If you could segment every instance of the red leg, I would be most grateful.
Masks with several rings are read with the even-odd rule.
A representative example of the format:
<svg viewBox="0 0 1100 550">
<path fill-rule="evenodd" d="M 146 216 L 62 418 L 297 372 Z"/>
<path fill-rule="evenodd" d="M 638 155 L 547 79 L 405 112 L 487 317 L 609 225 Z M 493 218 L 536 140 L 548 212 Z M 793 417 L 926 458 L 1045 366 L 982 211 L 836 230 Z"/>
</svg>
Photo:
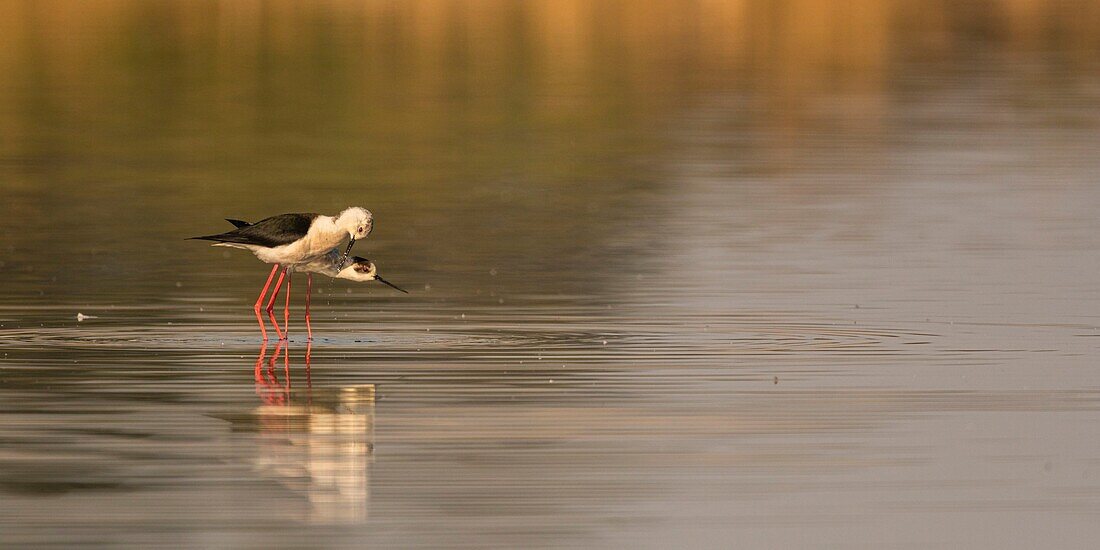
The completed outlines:
<svg viewBox="0 0 1100 550">
<path fill-rule="evenodd" d="M 268 365 L 268 373 L 269 383 L 271 391 L 269 404 L 282 406 L 286 406 L 286 396 L 282 388 L 279 384 L 274 369 L 275 364 L 277 361 L 281 352 L 284 354 L 284 364 L 290 351 L 286 348 L 286 342 L 280 341 L 276 346 L 275 353 L 271 358 Z"/>
<path fill-rule="evenodd" d="M 281 341 L 276 344 L 274 353 L 268 361 L 266 371 L 266 379 L 268 382 L 269 387 L 275 388 L 278 384 L 277 378 L 274 371 L 274 366 L 283 350 L 283 342 Z"/>
<path fill-rule="evenodd" d="M 284 310 L 284 323 L 283 330 L 285 338 L 289 338 L 289 307 L 291 292 L 291 281 L 292 273 L 288 269 L 286 272 L 286 292 Z"/>
<path fill-rule="evenodd" d="M 307 286 L 305 302 L 305 321 L 308 336 L 307 341 L 312 341 L 312 333 L 310 321 L 311 321 L 310 306 L 310 301 L 312 282 L 312 273 L 307 273 Z"/>
<path fill-rule="evenodd" d="M 266 351 L 266 342 L 261 348 L 255 366 L 254 375 L 258 394 L 261 393 L 262 385 L 264 383 L 263 372 L 263 368 Z"/>
<path fill-rule="evenodd" d="M 267 338 L 266 329 L 262 317 L 260 313 L 261 305 L 274 277 L 275 273 L 279 268 L 279 264 L 275 264 L 272 269 L 262 290 L 254 306 L 254 310 L 260 327 L 263 339 L 266 343 Z"/>
<path fill-rule="evenodd" d="M 265 309 L 273 325 L 280 340 L 285 339 L 285 336 L 282 330 L 281 330 L 273 313 L 274 303 L 280 291 L 285 276 L 287 272 L 287 268 L 284 268 L 277 281 Z"/>
<path fill-rule="evenodd" d="M 312 405 L 312 396 L 311 391 L 312 387 L 311 380 L 311 353 L 312 343 L 310 340 L 307 344 L 305 355 L 305 371 L 307 387 L 307 404 Z"/>
<path fill-rule="evenodd" d="M 285 388 L 284 390 L 288 403 L 290 398 L 291 382 L 289 367 L 289 358 L 290 354 L 289 343 L 286 341 L 286 347 L 283 359 L 284 366 Z"/>
<path fill-rule="evenodd" d="M 273 376 L 270 363 L 265 359 L 266 349 L 266 342 L 261 349 L 260 353 L 255 366 L 255 387 L 257 395 L 265 405 L 278 405 L 278 394 L 273 390 L 277 385 L 277 380 L 272 381 Z M 275 354 L 269 361 L 274 361 L 280 352 L 280 345 L 276 344 Z"/>
</svg>

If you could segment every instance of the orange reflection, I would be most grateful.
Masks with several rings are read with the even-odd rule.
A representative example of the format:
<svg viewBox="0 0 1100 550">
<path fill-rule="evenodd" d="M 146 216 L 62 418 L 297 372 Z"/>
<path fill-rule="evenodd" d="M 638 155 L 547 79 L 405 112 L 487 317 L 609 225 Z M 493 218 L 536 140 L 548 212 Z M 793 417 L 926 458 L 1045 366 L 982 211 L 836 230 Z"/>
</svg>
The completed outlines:
<svg viewBox="0 0 1100 550">
<path fill-rule="evenodd" d="M 366 520 L 369 495 L 369 466 L 373 458 L 375 385 L 371 384 L 346 386 L 329 390 L 313 390 L 311 379 L 311 343 L 305 350 L 305 388 L 294 389 L 291 382 L 291 351 L 287 343 L 279 341 L 269 357 L 266 346 L 261 347 L 254 365 L 254 382 L 261 404 L 248 414 L 227 419 L 238 429 L 257 432 L 257 455 L 253 462 L 258 473 L 303 496 L 308 505 L 304 520 L 315 523 L 355 523 Z"/>
</svg>

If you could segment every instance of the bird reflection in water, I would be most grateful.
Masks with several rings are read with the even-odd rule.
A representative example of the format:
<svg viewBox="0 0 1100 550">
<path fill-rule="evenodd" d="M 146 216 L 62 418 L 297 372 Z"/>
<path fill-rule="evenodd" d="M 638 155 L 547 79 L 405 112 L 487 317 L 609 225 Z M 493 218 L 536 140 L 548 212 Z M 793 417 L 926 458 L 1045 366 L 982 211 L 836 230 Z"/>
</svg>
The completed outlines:
<svg viewBox="0 0 1100 550">
<path fill-rule="evenodd" d="M 258 455 L 254 462 L 257 473 L 274 480 L 295 493 L 304 496 L 309 505 L 306 520 L 312 523 L 354 523 L 366 520 L 369 494 L 369 466 L 373 456 L 373 429 L 375 385 L 367 384 L 320 390 L 313 390 L 311 376 L 311 345 L 307 345 L 305 357 L 304 388 L 294 388 L 291 381 L 290 351 L 286 342 L 279 342 L 268 358 L 266 346 L 261 347 L 254 369 L 255 389 L 262 403 L 249 413 L 226 419 L 232 421 L 235 429 L 257 432 Z"/>
</svg>

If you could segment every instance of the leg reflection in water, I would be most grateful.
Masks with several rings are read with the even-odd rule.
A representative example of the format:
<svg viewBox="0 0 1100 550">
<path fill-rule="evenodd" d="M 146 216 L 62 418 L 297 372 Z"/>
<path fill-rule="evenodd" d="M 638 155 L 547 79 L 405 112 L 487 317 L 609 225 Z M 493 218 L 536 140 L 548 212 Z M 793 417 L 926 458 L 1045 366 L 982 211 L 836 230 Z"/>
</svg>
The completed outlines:
<svg viewBox="0 0 1100 550">
<path fill-rule="evenodd" d="M 301 497 L 306 505 L 303 520 L 315 523 L 354 523 L 366 520 L 369 494 L 369 469 L 373 456 L 375 385 L 367 384 L 328 388 L 313 388 L 311 376 L 311 344 L 305 350 L 305 387 L 293 388 L 291 381 L 291 350 L 286 342 L 279 342 L 269 356 L 265 345 L 261 348 L 254 365 L 255 392 L 262 403 L 248 414 L 223 417 L 233 423 L 235 430 L 255 433 L 256 456 L 253 464 L 257 473 L 286 487 Z"/>
</svg>

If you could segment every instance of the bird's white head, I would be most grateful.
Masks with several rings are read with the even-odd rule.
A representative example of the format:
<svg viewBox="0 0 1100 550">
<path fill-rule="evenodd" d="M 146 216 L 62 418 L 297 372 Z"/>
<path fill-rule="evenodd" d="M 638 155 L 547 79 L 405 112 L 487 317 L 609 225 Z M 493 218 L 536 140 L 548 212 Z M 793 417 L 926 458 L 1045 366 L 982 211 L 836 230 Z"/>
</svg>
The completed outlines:
<svg viewBox="0 0 1100 550">
<path fill-rule="evenodd" d="M 375 280 L 377 269 L 375 265 L 369 260 L 357 256 L 350 259 L 346 266 L 334 277 L 359 282 L 363 282 Z"/>
<path fill-rule="evenodd" d="M 358 282 L 377 281 L 408 295 L 408 292 L 384 279 L 377 274 L 377 269 L 374 263 L 367 259 L 357 256 L 351 258 L 344 266 L 334 277 Z"/>
<path fill-rule="evenodd" d="M 339 214 L 335 219 L 335 224 L 341 229 L 346 230 L 352 240 L 357 240 L 365 238 L 369 235 L 373 227 L 373 216 L 370 211 L 360 207 L 350 207 Z"/>
<path fill-rule="evenodd" d="M 343 253 L 342 263 L 346 261 L 351 250 L 356 240 L 366 238 L 373 228 L 373 216 L 370 211 L 360 207 L 350 207 L 334 218 L 335 225 L 340 229 L 347 231 L 350 237 L 347 247 Z"/>
</svg>

